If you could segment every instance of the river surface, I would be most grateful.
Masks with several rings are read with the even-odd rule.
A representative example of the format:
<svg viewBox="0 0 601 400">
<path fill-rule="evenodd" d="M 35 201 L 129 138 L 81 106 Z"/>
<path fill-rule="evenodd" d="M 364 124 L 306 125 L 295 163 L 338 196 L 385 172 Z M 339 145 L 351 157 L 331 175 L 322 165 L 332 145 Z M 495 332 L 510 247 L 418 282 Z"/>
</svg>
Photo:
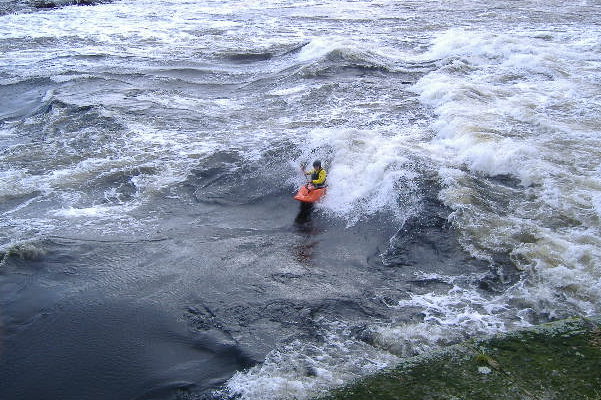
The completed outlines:
<svg viewBox="0 0 601 400">
<path fill-rule="evenodd" d="M 0 398 L 8 400 L 201 399 L 307 399 L 415 355 L 465 340 L 572 316 L 599 315 L 601 303 L 601 1 L 499 1 L 271 1 L 125 0 L 81 6 L 32 7 L 33 2 L 2 1 L 0 15 Z M 304 180 L 298 165 L 321 159 L 328 172 L 328 194 L 313 210 L 302 210 L 292 196 Z"/>
</svg>

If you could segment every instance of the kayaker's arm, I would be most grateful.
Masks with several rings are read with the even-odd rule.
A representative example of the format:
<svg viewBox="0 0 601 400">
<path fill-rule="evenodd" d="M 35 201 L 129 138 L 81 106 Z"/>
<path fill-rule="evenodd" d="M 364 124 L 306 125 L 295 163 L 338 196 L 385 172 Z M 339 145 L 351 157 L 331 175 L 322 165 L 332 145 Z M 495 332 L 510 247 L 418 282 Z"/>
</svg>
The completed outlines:
<svg viewBox="0 0 601 400">
<path fill-rule="evenodd" d="M 308 171 L 306 169 L 306 164 L 301 164 L 300 167 L 301 172 L 305 175 L 308 176 L 306 175 L 311 175 L 313 171 L 314 170 Z"/>
<path fill-rule="evenodd" d="M 326 179 L 326 171 L 323 169 L 322 168 L 319 172 L 317 179 L 312 180 L 311 183 L 313 183 L 315 185 L 320 185 L 324 183 Z M 307 175 L 311 174 L 316 170 L 314 170 L 307 174 Z"/>
</svg>

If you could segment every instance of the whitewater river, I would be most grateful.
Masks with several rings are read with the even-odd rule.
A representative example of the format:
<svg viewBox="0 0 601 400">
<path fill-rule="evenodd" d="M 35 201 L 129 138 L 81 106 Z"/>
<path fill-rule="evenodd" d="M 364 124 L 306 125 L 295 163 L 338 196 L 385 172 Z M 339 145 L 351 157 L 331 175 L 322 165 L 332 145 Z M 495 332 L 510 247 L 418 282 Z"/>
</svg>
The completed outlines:
<svg viewBox="0 0 601 400">
<path fill-rule="evenodd" d="M 0 3 L 0 394 L 2 400 L 259 399 L 307 399 L 421 353 L 464 340 L 571 316 L 599 315 L 601 305 L 601 1 L 445 1 L 273 1 L 125 0 L 93 5 L 36 9 L 10 0 Z M 309 215 L 301 215 L 292 194 L 304 180 L 298 166 L 320 158 L 328 171 L 329 194 Z"/>
</svg>

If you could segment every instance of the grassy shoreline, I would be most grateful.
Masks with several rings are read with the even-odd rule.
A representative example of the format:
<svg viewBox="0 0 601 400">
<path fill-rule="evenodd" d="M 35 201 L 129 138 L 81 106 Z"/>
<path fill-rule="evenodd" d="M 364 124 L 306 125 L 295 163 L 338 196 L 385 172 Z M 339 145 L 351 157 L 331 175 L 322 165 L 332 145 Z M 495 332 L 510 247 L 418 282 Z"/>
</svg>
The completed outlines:
<svg viewBox="0 0 601 400">
<path fill-rule="evenodd" d="M 393 369 L 363 379 L 319 398 L 326 400 L 355 400 L 362 399 L 393 400 L 582 400 L 601 400 L 601 317 L 587 319 L 581 318 L 565 320 L 538 326 L 529 329 L 499 335 L 486 340 L 470 341 L 430 354 L 412 358 Z"/>
</svg>

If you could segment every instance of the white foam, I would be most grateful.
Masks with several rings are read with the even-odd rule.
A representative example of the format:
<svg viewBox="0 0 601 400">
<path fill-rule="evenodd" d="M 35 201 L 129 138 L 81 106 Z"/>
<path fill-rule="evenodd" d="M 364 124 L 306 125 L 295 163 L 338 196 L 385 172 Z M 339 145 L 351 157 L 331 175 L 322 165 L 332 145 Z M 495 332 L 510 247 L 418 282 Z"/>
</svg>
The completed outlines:
<svg viewBox="0 0 601 400">
<path fill-rule="evenodd" d="M 246 371 L 237 373 L 227 383 L 227 394 L 238 396 L 242 399 L 307 399 L 316 397 L 323 391 L 395 364 L 405 357 L 409 357 L 464 340 L 469 337 L 487 335 L 505 331 L 510 328 L 529 326 L 527 305 L 520 309 L 521 315 L 516 315 L 516 309 L 508 305 L 510 295 L 485 295 L 477 289 L 478 276 L 449 276 L 425 273 L 416 275 L 417 279 L 436 279 L 453 285 L 447 292 L 415 294 L 390 306 L 398 310 L 400 315 L 406 315 L 407 310 L 420 310 L 422 321 L 383 324 L 371 323 L 368 330 L 372 339 L 369 343 L 352 336 L 343 323 L 324 324 L 321 333 L 326 339 L 322 344 L 305 341 L 297 341 L 272 351 L 263 363 Z"/>
<path fill-rule="evenodd" d="M 76 80 L 82 79 L 91 78 L 94 76 L 89 74 L 71 73 L 66 73 L 68 74 L 63 74 L 51 76 L 50 78 L 53 82 L 58 83 L 63 83 L 70 82 Z"/>
<path fill-rule="evenodd" d="M 331 55 L 337 55 L 341 57 L 361 64 L 365 64 L 383 67 L 390 70 L 394 70 L 398 68 L 395 64 L 406 61 L 410 56 L 393 48 L 389 48 L 383 43 L 374 44 L 365 41 L 351 40 L 345 37 L 339 36 L 324 36 L 312 38 L 310 42 L 303 47 L 297 56 L 297 60 L 301 63 L 308 63 L 321 60 Z"/>
<path fill-rule="evenodd" d="M 601 66 L 601 57 L 589 38 L 599 36 L 599 32 L 564 32 L 543 40 L 528 32 L 490 33 L 453 29 L 437 37 L 424 59 L 438 59 L 441 68 L 424 76 L 413 88 L 423 103 L 433 108 L 437 115 L 432 127 L 438 134 L 427 148 L 441 164 L 440 175 L 445 187 L 440 196 L 454 210 L 451 219 L 463 237 L 462 242 L 473 255 L 490 260 L 496 251 L 509 251 L 517 265 L 531 274 L 522 289 L 513 291 L 513 295 L 539 312 L 551 315 L 567 315 L 571 312 L 589 314 L 597 310 L 601 293 L 596 285 L 584 284 L 599 281 L 601 254 L 597 249 L 600 237 L 597 227 L 599 222 L 599 198 L 597 194 L 601 179 L 597 171 L 601 152 L 601 140 L 591 132 L 589 119 L 600 114 L 588 105 L 597 103 L 594 84 L 601 76 L 591 65 Z M 513 188 L 488 184 L 479 190 L 474 173 L 490 176 L 511 175 L 519 179 L 521 187 Z M 519 241 L 522 236 L 532 238 L 526 242 Z"/>
<path fill-rule="evenodd" d="M 300 85 L 298 86 L 282 89 L 273 90 L 268 92 L 269 95 L 276 96 L 288 96 L 292 95 L 306 92 L 308 90 L 308 86 L 306 85 Z"/>
<path fill-rule="evenodd" d="M 297 166 L 301 161 L 310 164 L 314 159 L 321 158 L 328 173 L 328 192 L 320 206 L 352 223 L 378 212 L 386 211 L 395 213 L 402 221 L 415 212 L 418 205 L 418 198 L 408 198 L 403 205 L 399 208 L 399 190 L 404 190 L 406 194 L 412 192 L 417 176 L 413 162 L 403 154 L 414 154 L 416 149 L 410 149 L 412 130 L 394 133 L 373 131 L 362 131 L 354 129 L 316 129 L 311 132 L 307 140 L 304 154 L 292 164 Z M 409 190 L 398 185 L 409 185 Z"/>
<path fill-rule="evenodd" d="M 10 127 L 4 127 L 0 128 L 0 140 L 5 139 L 7 139 L 15 137 L 16 135 L 14 128 L 9 126 Z"/>
<path fill-rule="evenodd" d="M 54 216 L 69 217 L 96 217 L 105 216 L 111 213 L 111 209 L 109 207 L 95 206 L 96 207 L 77 208 L 71 207 L 53 212 Z"/>
<path fill-rule="evenodd" d="M 298 55 L 298 59 L 303 62 L 306 62 L 324 57 L 337 49 L 346 48 L 350 48 L 350 42 L 340 38 L 315 38 L 302 48 Z"/>
<path fill-rule="evenodd" d="M 227 383 L 225 394 L 246 400 L 257 399 L 273 400 L 294 398 L 299 400 L 310 399 L 332 387 L 338 386 L 357 378 L 378 371 L 399 361 L 397 357 L 387 352 L 368 345 L 349 336 L 348 329 L 339 323 L 332 323 L 322 333 L 325 341 L 319 343 L 315 342 L 297 341 L 270 352 L 263 363 L 246 371 L 236 373 Z"/>
</svg>

